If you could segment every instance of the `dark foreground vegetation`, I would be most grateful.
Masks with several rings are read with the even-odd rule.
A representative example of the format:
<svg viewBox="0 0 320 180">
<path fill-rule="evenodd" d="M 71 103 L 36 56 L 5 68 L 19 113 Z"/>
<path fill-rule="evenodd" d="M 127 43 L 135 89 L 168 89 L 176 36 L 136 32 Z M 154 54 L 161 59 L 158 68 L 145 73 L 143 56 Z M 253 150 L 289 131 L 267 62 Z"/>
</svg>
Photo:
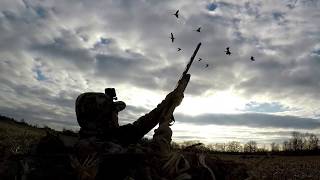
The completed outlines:
<svg viewBox="0 0 320 180">
<path fill-rule="evenodd" d="M 41 128 L 29 125 L 23 121 L 16 121 L 8 117 L 0 116 L 0 179 L 103 179 L 103 177 L 110 177 L 110 173 L 106 174 L 110 169 L 113 173 L 130 173 L 121 171 L 125 166 L 136 165 L 142 165 L 141 159 L 146 158 L 153 158 L 135 152 L 135 154 L 117 155 L 112 156 L 108 155 L 104 156 L 106 163 L 100 159 L 99 161 L 92 156 L 81 162 L 73 154 L 72 148 L 78 138 L 78 133 L 68 130 L 56 131 L 47 127 Z M 238 142 L 234 142 L 207 145 L 197 142 L 187 142 L 180 144 L 172 143 L 173 152 L 180 152 L 192 167 L 190 173 L 194 179 L 212 179 L 210 172 L 217 179 L 320 179 L 320 163 L 319 142 L 318 137 L 313 134 L 293 132 L 292 137 L 281 144 L 272 143 L 269 148 L 264 148 L 258 147 L 256 141 L 250 141 L 243 145 Z M 144 139 L 139 143 L 139 147 L 142 148 L 150 143 L 149 139 Z M 188 176 L 182 174 L 177 180 L 188 179 Z M 174 167 L 182 166 L 186 166 L 182 160 Z M 106 173 L 100 173 L 100 177 L 97 175 L 102 166 Z M 211 172 L 204 169 L 202 168 L 206 166 L 210 167 Z M 139 167 L 141 172 L 146 172 L 146 168 Z M 205 163 L 200 166 L 196 165 L 202 163 L 205 156 Z"/>
</svg>

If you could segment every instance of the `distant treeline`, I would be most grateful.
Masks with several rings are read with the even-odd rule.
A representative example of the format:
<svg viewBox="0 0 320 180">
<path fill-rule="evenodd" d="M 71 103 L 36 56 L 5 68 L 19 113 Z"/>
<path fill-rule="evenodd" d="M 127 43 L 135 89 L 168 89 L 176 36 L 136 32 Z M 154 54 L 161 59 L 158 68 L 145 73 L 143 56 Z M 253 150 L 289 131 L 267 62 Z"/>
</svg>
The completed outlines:
<svg viewBox="0 0 320 180">
<path fill-rule="evenodd" d="M 282 143 L 276 143 L 274 142 L 268 145 L 261 146 L 259 147 L 257 142 L 252 140 L 247 142 L 248 143 L 242 144 L 237 141 L 233 141 L 226 143 L 214 143 L 206 145 L 201 143 L 198 141 L 187 141 L 183 143 L 178 144 L 173 142 L 173 148 L 183 149 L 187 148 L 192 147 L 193 150 L 206 151 L 220 152 L 235 153 L 253 153 L 257 154 L 261 153 L 270 152 L 277 154 L 300 154 L 298 153 L 305 154 L 311 154 L 320 153 L 320 147 L 319 138 L 315 134 L 311 133 L 304 133 L 293 131 L 290 138 Z"/>
</svg>

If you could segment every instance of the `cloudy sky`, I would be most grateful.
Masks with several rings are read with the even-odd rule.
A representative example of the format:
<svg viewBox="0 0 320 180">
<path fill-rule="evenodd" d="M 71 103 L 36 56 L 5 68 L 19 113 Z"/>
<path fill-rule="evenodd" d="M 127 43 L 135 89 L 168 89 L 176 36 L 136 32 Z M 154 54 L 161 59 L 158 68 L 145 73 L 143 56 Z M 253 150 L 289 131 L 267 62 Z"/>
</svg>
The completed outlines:
<svg viewBox="0 0 320 180">
<path fill-rule="evenodd" d="M 74 108 L 75 99 L 80 93 L 88 91 L 103 92 L 105 87 L 114 87 L 117 91 L 118 98 L 126 102 L 127 108 L 120 113 L 120 124 L 132 122 L 155 107 L 172 90 L 198 42 L 202 42 L 197 58 L 202 57 L 202 61 L 195 61 L 190 70 L 191 80 L 187 88 L 183 102 L 176 110 L 175 115 L 177 121 L 173 128 L 175 141 L 198 140 L 205 142 L 227 142 L 233 140 L 243 142 L 255 140 L 261 143 L 280 142 L 289 137 L 291 131 L 313 132 L 319 135 L 320 123 L 320 0 L 227 0 L 223 1 L 193 0 L 72 0 L 65 1 L 32 0 L 0 0 L 0 114 L 21 119 L 33 124 L 44 125 L 59 129 L 78 129 Z M 229 45 L 232 55 L 226 56 L 224 50 Z M 176 41 L 171 44 L 170 35 L 171 31 L 175 35 Z M 172 14 L 179 9 L 179 20 Z M 201 33 L 193 31 L 201 26 Z M 255 57 L 254 63 L 250 59 L 251 55 Z M 177 48 L 183 49 L 177 53 Z"/>
</svg>

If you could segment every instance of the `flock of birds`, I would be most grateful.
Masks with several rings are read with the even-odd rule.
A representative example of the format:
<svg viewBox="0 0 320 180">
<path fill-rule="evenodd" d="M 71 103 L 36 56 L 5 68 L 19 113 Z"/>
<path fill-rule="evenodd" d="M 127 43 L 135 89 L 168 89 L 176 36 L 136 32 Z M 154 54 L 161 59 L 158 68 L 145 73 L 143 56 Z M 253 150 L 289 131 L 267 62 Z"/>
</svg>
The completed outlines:
<svg viewBox="0 0 320 180">
<path fill-rule="evenodd" d="M 225 54 L 230 56 L 232 53 L 230 51 L 230 47 L 226 47 L 225 53 L 227 53 Z M 255 61 L 255 59 L 252 55 L 250 58 L 251 61 Z"/>
<path fill-rule="evenodd" d="M 230 50 L 230 47 L 226 47 L 225 54 L 230 56 L 232 54 Z M 171 31 L 171 36 L 170 38 L 172 43 L 174 43 L 175 38 L 172 32 Z M 173 15 L 177 18 L 179 18 L 179 10 L 177 10 Z M 201 32 L 201 27 L 198 27 L 198 28 L 193 31 Z M 255 61 L 255 59 L 252 55 L 250 58 L 251 61 Z M 206 63 L 205 68 L 209 67 L 209 64 L 207 64 Z M 179 48 L 178 49 L 177 51 L 181 51 L 183 49 Z M 201 61 L 202 59 L 203 58 L 199 58 L 198 61 Z"/>
</svg>

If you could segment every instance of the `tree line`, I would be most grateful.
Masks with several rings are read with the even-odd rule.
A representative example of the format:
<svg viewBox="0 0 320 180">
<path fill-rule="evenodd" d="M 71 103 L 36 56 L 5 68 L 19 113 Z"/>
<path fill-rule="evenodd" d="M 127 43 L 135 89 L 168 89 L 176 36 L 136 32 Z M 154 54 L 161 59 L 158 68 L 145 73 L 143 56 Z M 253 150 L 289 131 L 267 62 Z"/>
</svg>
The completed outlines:
<svg viewBox="0 0 320 180">
<path fill-rule="evenodd" d="M 231 141 L 227 143 L 216 143 L 205 145 L 197 141 L 188 141 L 180 144 L 174 143 L 172 147 L 182 149 L 194 146 L 194 144 L 198 145 L 194 149 L 207 151 L 222 152 L 237 152 L 235 153 L 242 152 L 247 153 L 270 152 L 320 152 L 320 147 L 319 138 L 315 134 L 311 133 L 303 133 L 295 131 L 291 133 L 291 137 L 287 140 L 286 140 L 281 143 L 272 142 L 271 144 L 267 145 L 259 146 L 257 142 L 252 140 L 248 141 L 247 143 L 243 144 L 237 141 Z"/>
</svg>

